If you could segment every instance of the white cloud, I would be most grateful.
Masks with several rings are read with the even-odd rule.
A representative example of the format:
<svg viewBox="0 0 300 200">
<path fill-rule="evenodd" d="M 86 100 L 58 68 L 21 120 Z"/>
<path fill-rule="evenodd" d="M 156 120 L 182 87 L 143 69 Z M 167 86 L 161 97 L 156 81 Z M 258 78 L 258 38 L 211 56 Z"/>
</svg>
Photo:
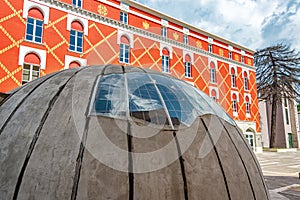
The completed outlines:
<svg viewBox="0 0 300 200">
<path fill-rule="evenodd" d="M 275 44 L 281 41 L 291 42 L 293 47 L 300 49 L 300 25 L 299 21 L 300 17 L 300 0 L 222 0 L 200 0 L 196 1 L 192 0 L 139 0 L 139 2 L 172 16 L 194 25 L 200 28 L 229 40 L 254 49 L 264 48 L 264 47 Z"/>
</svg>

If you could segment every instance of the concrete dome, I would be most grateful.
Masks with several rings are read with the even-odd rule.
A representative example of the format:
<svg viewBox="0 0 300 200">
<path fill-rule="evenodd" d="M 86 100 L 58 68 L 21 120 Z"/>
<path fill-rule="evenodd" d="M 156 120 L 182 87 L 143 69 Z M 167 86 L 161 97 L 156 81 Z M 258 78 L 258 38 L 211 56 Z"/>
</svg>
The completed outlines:
<svg viewBox="0 0 300 200">
<path fill-rule="evenodd" d="M 42 77 L 19 88 L 3 101 L 0 107 L 0 199 L 200 199 L 268 199 L 268 194 L 260 168 L 256 159 L 233 120 L 213 101 L 203 93 L 186 83 L 170 76 L 160 73 L 135 67 L 127 67 L 107 65 L 65 70 Z"/>
</svg>

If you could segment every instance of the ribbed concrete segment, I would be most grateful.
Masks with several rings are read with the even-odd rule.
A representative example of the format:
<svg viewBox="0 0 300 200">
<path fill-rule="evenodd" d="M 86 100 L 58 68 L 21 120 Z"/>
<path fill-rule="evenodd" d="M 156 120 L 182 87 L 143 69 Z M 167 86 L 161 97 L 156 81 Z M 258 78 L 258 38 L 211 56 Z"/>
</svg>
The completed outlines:
<svg viewBox="0 0 300 200">
<path fill-rule="evenodd" d="M 126 99 L 119 104 L 130 104 L 130 99 L 135 97 L 135 102 L 142 102 L 144 107 L 135 106 L 135 113 L 129 109 L 124 113 L 124 117 L 104 116 L 108 113 L 91 114 L 92 107 L 97 99 L 96 90 L 99 86 L 99 78 L 114 74 L 141 73 L 152 74 L 162 74 L 131 67 L 124 67 L 107 65 L 65 70 L 33 81 L 25 85 L 6 98 L 0 108 L 0 199 L 137 199 L 255 199 L 259 200 L 269 199 L 261 171 L 256 159 L 236 125 L 222 116 L 206 111 L 211 103 L 206 101 L 205 111 L 201 112 L 193 110 L 192 116 L 198 115 L 192 123 L 184 123 L 181 119 L 180 111 L 177 107 L 172 110 L 169 104 L 177 105 L 171 97 L 160 106 L 156 104 L 156 108 L 166 108 L 158 111 L 145 110 L 146 107 L 153 108 L 145 100 L 128 93 L 128 97 L 123 98 L 107 90 L 104 96 L 110 93 L 116 95 L 116 99 Z M 167 85 L 162 86 L 155 82 L 159 88 L 163 88 L 165 93 L 171 95 Z M 138 92 L 151 92 L 149 84 L 147 87 L 139 88 Z M 182 101 L 178 108 L 185 109 Z M 171 115 L 174 110 L 178 119 Z M 106 105 L 112 106 L 106 99 Z M 150 121 L 156 116 L 156 121 Z M 185 122 L 189 122 L 185 115 Z M 127 86 L 123 87 L 128 90 Z"/>
</svg>

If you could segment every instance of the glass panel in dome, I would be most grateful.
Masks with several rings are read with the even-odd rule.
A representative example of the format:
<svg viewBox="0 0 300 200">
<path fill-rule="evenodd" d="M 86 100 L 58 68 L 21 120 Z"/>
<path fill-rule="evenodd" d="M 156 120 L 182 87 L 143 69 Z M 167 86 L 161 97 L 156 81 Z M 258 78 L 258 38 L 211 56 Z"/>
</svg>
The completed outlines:
<svg viewBox="0 0 300 200">
<path fill-rule="evenodd" d="M 173 80 L 172 78 L 166 77 L 161 75 L 151 74 L 151 76 L 156 82 L 156 84 L 162 96 L 168 110 L 171 119 L 173 123 L 173 125 L 177 125 L 181 122 L 187 125 L 191 125 L 195 119 L 196 117 L 194 108 L 185 94 L 176 84 Z"/>
<path fill-rule="evenodd" d="M 194 88 L 197 93 L 207 102 L 208 102 L 208 103 L 213 111 L 214 111 L 214 114 L 220 117 L 226 121 L 232 124 L 232 125 L 236 125 L 235 121 L 225 112 L 223 108 L 212 99 L 201 91 L 195 88 Z"/>
<path fill-rule="evenodd" d="M 211 113 L 213 114 L 214 112 L 205 100 L 195 91 L 194 87 L 182 81 L 174 79 L 173 81 L 177 84 L 178 87 L 182 89 L 189 100 L 193 105 L 196 110 L 196 115 L 199 116 L 206 114 Z"/>
<path fill-rule="evenodd" d="M 129 110 L 131 117 L 144 120 L 152 123 L 159 124 L 168 124 L 167 116 L 163 105 L 159 95 L 155 86 L 152 81 L 147 74 L 143 73 L 127 73 L 126 76 L 128 87 Z"/>
<path fill-rule="evenodd" d="M 112 75 L 108 75 L 101 77 L 96 88 L 95 96 L 95 100 L 92 109 L 92 114 L 102 115 L 107 116 L 113 116 L 117 117 L 126 116 L 126 111 L 127 107 L 125 98 L 126 94 L 125 89 L 125 82 L 124 75 L 122 74 L 110 74 Z"/>
</svg>

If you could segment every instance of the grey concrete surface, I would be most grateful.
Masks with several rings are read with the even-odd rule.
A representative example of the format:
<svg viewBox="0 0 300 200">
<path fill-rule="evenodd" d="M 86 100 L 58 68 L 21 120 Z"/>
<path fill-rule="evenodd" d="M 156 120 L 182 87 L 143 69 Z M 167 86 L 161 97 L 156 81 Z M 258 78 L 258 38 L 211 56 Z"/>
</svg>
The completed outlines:
<svg viewBox="0 0 300 200">
<path fill-rule="evenodd" d="M 139 123 L 131 119 L 128 113 L 127 118 L 105 117 L 100 113 L 93 115 L 89 113 L 89 105 L 94 102 L 93 90 L 98 76 L 108 73 L 124 73 L 123 67 L 108 65 L 73 69 L 61 71 L 54 75 L 50 75 L 29 83 L 22 87 L 7 99 L 0 107 L 0 199 L 92 199 L 199 199 L 250 199 L 268 200 L 268 194 L 262 174 L 257 160 L 237 126 L 222 119 L 220 112 L 215 115 L 209 114 L 199 114 L 189 127 L 176 118 L 179 123 L 173 130 L 165 124 L 153 124 L 148 126 L 148 122 Z M 137 70 L 133 66 L 125 70 Z M 165 83 L 167 88 L 169 83 L 167 78 Z M 155 170 L 154 166 L 162 166 Z M 166 162 L 171 158 L 171 162 Z"/>
<path fill-rule="evenodd" d="M 300 181 L 299 177 L 300 169 L 300 151 L 296 152 L 265 152 L 260 154 L 256 154 L 264 175 L 265 180 L 268 188 L 270 192 L 271 200 L 283 200 L 287 199 L 296 200 L 300 200 Z"/>
</svg>

